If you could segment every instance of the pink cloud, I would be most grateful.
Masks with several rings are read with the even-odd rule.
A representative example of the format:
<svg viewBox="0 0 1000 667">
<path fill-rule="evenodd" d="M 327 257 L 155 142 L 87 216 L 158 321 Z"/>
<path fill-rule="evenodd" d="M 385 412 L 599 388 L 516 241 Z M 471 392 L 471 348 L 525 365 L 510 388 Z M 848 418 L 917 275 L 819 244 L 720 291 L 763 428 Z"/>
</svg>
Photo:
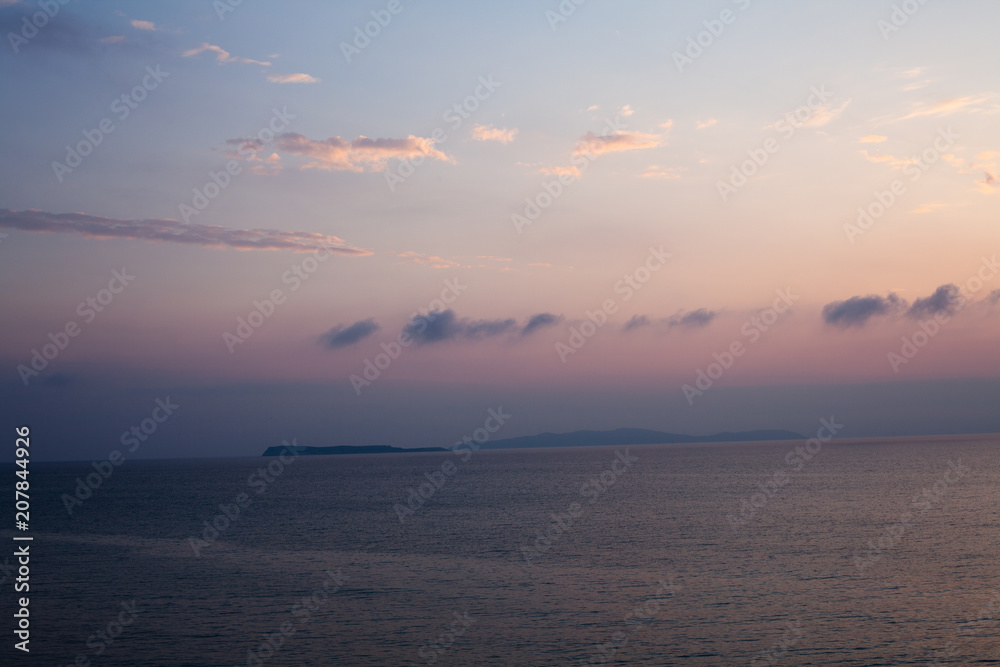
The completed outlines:
<svg viewBox="0 0 1000 667">
<path fill-rule="evenodd" d="M 671 180 L 681 178 L 683 174 L 688 169 L 681 167 L 666 168 L 656 165 L 650 165 L 644 173 L 640 176 L 641 178 Z"/>
<path fill-rule="evenodd" d="M 581 178 L 581 172 L 577 167 L 573 166 L 562 167 L 556 166 L 558 167 L 541 167 L 538 172 L 548 175 L 556 176 L 569 175 L 577 179 Z"/>
<path fill-rule="evenodd" d="M 289 232 L 265 229 L 242 230 L 210 225 L 187 224 L 171 219 L 113 219 L 78 213 L 56 214 L 34 209 L 18 211 L 0 208 L 0 227 L 40 233 L 74 233 L 97 239 L 110 239 L 117 238 L 190 244 L 219 248 L 226 247 L 241 250 L 286 250 L 294 252 L 312 252 L 324 248 L 335 254 L 364 256 L 372 252 L 348 246 L 338 237 L 308 232 Z"/>
<path fill-rule="evenodd" d="M 362 136 L 350 141 L 338 136 L 322 140 L 313 140 L 296 133 L 280 134 L 276 141 L 277 151 L 313 159 L 302 168 L 361 172 L 366 171 L 384 171 L 389 161 L 395 159 L 429 158 L 454 163 L 452 158 L 434 148 L 434 140 L 411 135 L 403 139 L 374 139 Z M 242 140 L 229 140 L 236 143 Z"/>
<path fill-rule="evenodd" d="M 617 131 L 606 135 L 598 135 L 590 131 L 580 139 L 574 150 L 574 155 L 587 155 L 596 156 L 608 153 L 653 148 L 660 144 L 661 138 L 657 135 L 638 132 Z"/>
<path fill-rule="evenodd" d="M 182 53 L 182 57 L 192 57 L 207 51 L 215 54 L 217 62 L 221 64 L 228 63 L 253 64 L 265 67 L 271 66 L 271 63 L 266 61 L 259 61 L 247 58 L 234 56 L 227 51 L 218 46 L 203 42 L 200 46 Z"/>
<path fill-rule="evenodd" d="M 513 141 L 518 133 L 518 129 L 496 128 L 490 124 L 486 126 L 477 124 L 472 128 L 471 135 L 473 139 L 480 141 L 496 141 L 506 144 Z"/>
<path fill-rule="evenodd" d="M 266 77 L 268 82 L 282 84 L 286 84 L 303 83 L 307 84 L 316 83 L 321 80 L 305 73 L 293 73 L 291 74 L 273 74 Z"/>
</svg>

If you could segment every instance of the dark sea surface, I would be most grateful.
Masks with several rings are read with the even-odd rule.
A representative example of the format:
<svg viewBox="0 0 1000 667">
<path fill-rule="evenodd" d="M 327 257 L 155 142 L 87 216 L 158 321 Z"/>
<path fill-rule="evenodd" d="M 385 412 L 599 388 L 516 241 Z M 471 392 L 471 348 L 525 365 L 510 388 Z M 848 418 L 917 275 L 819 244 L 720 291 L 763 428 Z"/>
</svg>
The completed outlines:
<svg viewBox="0 0 1000 667">
<path fill-rule="evenodd" d="M 829 442 L 808 458 L 794 452 L 803 442 L 499 451 L 391 455 L 299 457 L 266 479 L 251 475 L 277 458 L 178 461 L 126 461 L 68 516 L 61 498 L 92 470 L 90 463 L 31 464 L 31 655 L 13 652 L 13 575 L 3 582 L 4 665 L 584 665 L 853 665 L 1000 664 L 1000 440 L 996 435 L 902 440 Z M 205 525 L 244 494 L 250 499 L 233 519 L 214 519 L 221 528 L 214 540 Z M 408 492 L 432 481 L 444 484 L 406 514 Z M 13 466 L 2 466 L 4 497 L 13 497 Z M 10 546 L 15 533 L 7 522 L 0 538 Z"/>
</svg>

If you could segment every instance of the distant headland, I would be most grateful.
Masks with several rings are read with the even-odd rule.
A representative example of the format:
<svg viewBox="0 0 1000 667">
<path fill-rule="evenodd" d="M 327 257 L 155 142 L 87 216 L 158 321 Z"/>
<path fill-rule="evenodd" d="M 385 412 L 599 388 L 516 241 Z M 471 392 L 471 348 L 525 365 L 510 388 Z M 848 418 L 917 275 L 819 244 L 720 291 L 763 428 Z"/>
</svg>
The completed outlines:
<svg viewBox="0 0 1000 667">
<path fill-rule="evenodd" d="M 687 444 L 795 440 L 806 440 L 805 436 L 785 430 L 761 430 L 738 432 L 726 432 L 705 436 L 695 436 L 662 432 L 643 429 L 623 428 L 609 431 L 596 431 L 588 430 L 565 433 L 546 433 L 488 442 L 481 445 L 481 449 L 508 449 L 607 446 L 657 444 Z M 299 455 L 391 454 L 395 453 L 444 452 L 450 449 L 440 447 L 406 448 L 383 445 L 356 446 L 344 445 L 327 447 L 283 446 L 273 446 L 266 449 L 263 456 L 278 456 L 290 450 Z"/>
</svg>

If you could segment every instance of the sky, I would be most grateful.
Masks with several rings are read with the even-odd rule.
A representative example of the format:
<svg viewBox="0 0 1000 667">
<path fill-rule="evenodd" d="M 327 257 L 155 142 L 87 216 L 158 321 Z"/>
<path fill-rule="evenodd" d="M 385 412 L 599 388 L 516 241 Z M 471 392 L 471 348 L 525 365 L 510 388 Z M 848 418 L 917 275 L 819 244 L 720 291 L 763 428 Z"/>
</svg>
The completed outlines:
<svg viewBox="0 0 1000 667">
<path fill-rule="evenodd" d="M 241 2 L 197 0 L 160 3 L 0 1 L 0 268 L 4 318 L 0 341 L 5 426 L 32 424 L 45 460 L 105 458 L 132 426 L 154 427 L 129 458 L 252 456 L 289 438 L 301 445 L 375 444 L 448 446 L 476 429 L 498 407 L 513 415 L 492 438 L 576 430 L 638 427 L 696 434 L 763 428 L 810 432 L 822 417 L 836 416 L 854 437 L 999 431 L 1000 236 L 996 216 L 1000 183 L 1000 92 L 995 74 L 999 5 L 988 1 L 799 3 L 790 1 L 633 2 Z"/>
</svg>

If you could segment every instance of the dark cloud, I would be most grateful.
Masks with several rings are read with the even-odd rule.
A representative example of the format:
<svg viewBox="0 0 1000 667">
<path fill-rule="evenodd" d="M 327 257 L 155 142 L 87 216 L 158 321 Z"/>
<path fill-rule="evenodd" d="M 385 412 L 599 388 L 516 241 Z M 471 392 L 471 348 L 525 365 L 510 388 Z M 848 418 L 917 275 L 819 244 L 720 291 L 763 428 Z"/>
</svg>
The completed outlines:
<svg viewBox="0 0 1000 667">
<path fill-rule="evenodd" d="M 995 304 L 1000 302 L 1000 289 L 992 291 L 987 297 L 987 299 L 991 304 Z"/>
<path fill-rule="evenodd" d="M 130 26 L 126 18 L 114 19 L 97 23 L 71 9 L 72 5 L 65 5 L 61 0 L 57 3 L 58 11 L 39 27 L 32 20 L 41 10 L 37 2 L 24 1 L 7 4 L 0 0 L 0 33 L 3 37 L 4 46 L 0 51 L 0 57 L 15 57 L 23 53 L 35 53 L 106 59 L 108 55 L 121 54 L 129 56 L 139 56 L 166 55 L 175 50 L 176 36 L 159 31 L 139 31 Z M 123 38 L 111 41 L 110 36 Z"/>
<path fill-rule="evenodd" d="M 951 314 L 956 310 L 960 297 L 960 291 L 958 287 L 952 284 L 947 284 L 939 287 L 931 296 L 916 300 L 906 314 L 915 319 L 932 316 L 940 313 Z"/>
<path fill-rule="evenodd" d="M 652 324 L 648 317 L 644 315 L 635 315 L 623 327 L 623 331 L 630 331 L 647 326 Z"/>
<path fill-rule="evenodd" d="M 407 324 L 403 331 L 419 344 L 426 344 L 455 339 L 461 334 L 462 326 L 451 309 L 441 312 L 436 311 L 430 313 L 426 316 L 414 318 Z"/>
<path fill-rule="evenodd" d="M 518 325 L 514 318 L 491 320 L 473 320 L 458 317 L 451 309 L 440 312 L 432 312 L 427 315 L 412 319 L 404 328 L 404 332 L 420 345 L 460 339 L 481 340 L 515 332 Z M 534 320 L 540 316 L 535 315 L 522 330 L 522 334 Z M 546 325 L 543 323 L 535 323 L 534 329 Z"/>
<path fill-rule="evenodd" d="M 542 328 L 555 325 L 562 321 L 564 317 L 549 313 L 539 313 L 531 317 L 521 331 L 521 336 L 527 336 Z"/>
<path fill-rule="evenodd" d="M 242 250 L 288 250 L 294 252 L 311 252 L 324 248 L 333 254 L 354 255 L 370 255 L 369 251 L 348 246 L 339 238 L 311 232 L 291 232 L 263 229 L 244 230 L 197 224 L 188 224 L 169 219 L 120 220 L 77 213 L 55 214 L 33 209 L 18 211 L 0 208 L 0 228 L 9 228 L 32 232 L 53 233 L 76 233 L 86 237 L 102 239 L 115 238 L 194 244 L 210 247 L 227 247 Z"/>
<path fill-rule="evenodd" d="M 715 312 L 703 308 L 680 315 L 676 315 L 670 318 L 668 322 L 671 327 L 679 326 L 691 328 L 699 328 L 704 327 L 711 323 L 718 314 Z"/>
<path fill-rule="evenodd" d="M 357 322 L 349 326 L 338 325 L 322 335 L 319 342 L 326 347 L 333 349 L 346 347 L 357 343 L 373 334 L 381 328 L 374 319 L 369 319 Z"/>
<path fill-rule="evenodd" d="M 694 311 L 679 314 L 660 320 L 651 320 L 645 315 L 635 315 L 624 325 L 623 330 L 627 332 L 656 324 L 663 324 L 668 327 L 701 328 L 709 325 L 717 316 L 717 312 L 702 308 Z"/>
<path fill-rule="evenodd" d="M 906 306 L 906 303 L 894 294 L 890 294 L 886 298 L 877 295 L 859 296 L 853 297 L 845 301 L 840 301 L 829 303 L 823 308 L 822 317 L 827 324 L 846 328 L 852 326 L 864 326 L 871 317 L 886 315 Z"/>
<path fill-rule="evenodd" d="M 464 323 L 464 335 L 469 338 L 476 339 L 486 338 L 498 335 L 513 330 L 517 325 L 516 320 L 511 318 L 503 320 L 481 320 L 472 322 Z"/>
<path fill-rule="evenodd" d="M 82 20 L 68 11 L 59 11 L 52 17 L 41 11 L 37 4 L 21 2 L 4 7 L 0 6 L 0 32 L 3 36 L 3 53 L 14 55 L 30 51 L 54 50 L 76 55 L 89 52 L 97 53 L 99 49 L 98 39 L 101 35 L 96 27 Z M 40 28 L 32 21 L 32 17 L 40 12 L 46 19 Z M 61 10 L 63 5 L 56 5 Z"/>
</svg>

